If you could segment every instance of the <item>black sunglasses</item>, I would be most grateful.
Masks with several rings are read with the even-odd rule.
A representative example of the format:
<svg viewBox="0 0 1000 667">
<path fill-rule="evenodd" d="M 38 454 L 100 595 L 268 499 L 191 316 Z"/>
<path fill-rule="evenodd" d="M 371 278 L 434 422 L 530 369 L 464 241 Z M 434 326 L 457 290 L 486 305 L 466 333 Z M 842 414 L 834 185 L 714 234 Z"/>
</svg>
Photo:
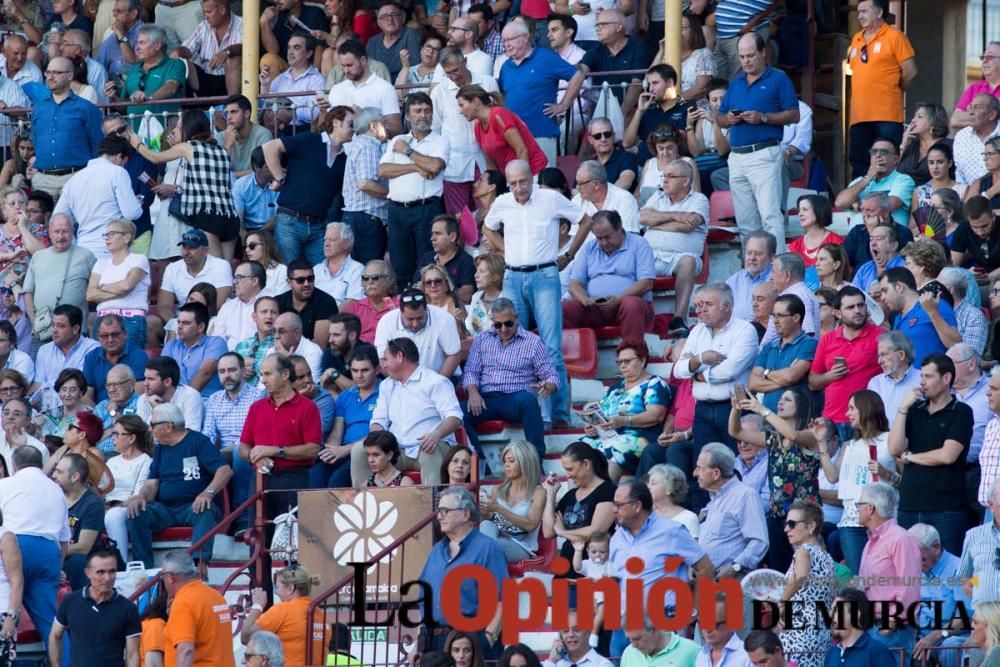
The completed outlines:
<svg viewBox="0 0 1000 667">
<path fill-rule="evenodd" d="M 862 63 L 867 64 L 868 62 L 868 56 L 867 43 L 861 47 L 860 54 L 860 59 Z"/>
<path fill-rule="evenodd" d="M 502 328 L 513 328 L 516 326 L 516 322 L 512 320 L 506 321 L 497 321 L 493 322 L 493 327 L 498 330 Z"/>
<path fill-rule="evenodd" d="M 262 244 L 263 243 L 255 242 L 248 242 L 244 247 L 249 250 L 254 250 L 261 246 Z"/>
<path fill-rule="evenodd" d="M 295 283 L 301 285 L 307 283 L 315 283 L 315 276 L 300 276 L 291 278 Z"/>
<path fill-rule="evenodd" d="M 784 522 L 784 526 L 789 529 L 794 529 L 801 522 L 794 520 L 789 519 Z"/>
<path fill-rule="evenodd" d="M 610 131 L 598 132 L 591 134 L 591 138 L 598 140 L 612 138 L 614 137 L 614 130 L 608 130 Z"/>
</svg>

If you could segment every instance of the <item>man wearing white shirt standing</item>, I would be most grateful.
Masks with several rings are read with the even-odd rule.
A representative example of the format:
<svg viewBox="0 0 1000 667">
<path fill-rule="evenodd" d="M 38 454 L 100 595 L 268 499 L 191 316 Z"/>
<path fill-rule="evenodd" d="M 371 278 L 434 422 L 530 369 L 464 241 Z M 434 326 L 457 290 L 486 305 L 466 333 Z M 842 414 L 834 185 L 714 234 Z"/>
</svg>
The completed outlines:
<svg viewBox="0 0 1000 667">
<path fill-rule="evenodd" d="M 621 217 L 623 228 L 628 232 L 638 234 L 640 230 L 640 217 L 638 205 L 635 198 L 628 191 L 609 182 L 606 168 L 598 160 L 589 160 L 582 163 L 577 170 L 576 177 L 577 193 L 571 201 L 581 208 L 586 215 L 592 216 L 601 210 L 617 211 Z"/>
<path fill-rule="evenodd" d="M 449 142 L 449 152 L 444 174 L 443 196 L 445 209 L 449 214 L 458 215 L 466 205 L 473 210 L 472 194 L 477 164 L 481 171 L 486 165 L 475 137 L 473 126 L 460 112 L 457 100 L 458 90 L 466 85 L 478 85 L 488 92 L 497 92 L 498 87 L 492 76 L 475 73 L 469 70 L 465 56 L 459 48 L 448 46 L 441 51 L 439 65 L 443 74 L 441 81 L 430 90 L 433 107 L 432 131 L 440 132 Z"/>
<path fill-rule="evenodd" d="M 445 377 L 451 377 L 459 366 L 461 347 L 455 318 L 444 309 L 427 303 L 425 295 L 419 290 L 410 288 L 400 294 L 400 307 L 388 313 L 378 321 L 374 341 L 380 357 L 384 356 L 389 341 L 404 338 L 413 340 L 419 351 L 421 365 Z"/>
<path fill-rule="evenodd" d="M 123 167 L 133 152 L 125 138 L 117 135 L 109 135 L 104 138 L 98 148 L 98 157 L 90 160 L 87 166 L 70 177 L 63 188 L 54 212 L 70 215 L 77 224 L 77 244 L 87 249 L 99 260 L 110 256 L 103 238 L 106 224 L 113 219 L 137 220 L 143 213 L 142 200 L 136 196 L 132 188 L 129 174 Z"/>
<path fill-rule="evenodd" d="M 324 261 L 313 267 L 316 278 L 316 288 L 328 294 L 337 301 L 338 306 L 343 307 L 344 301 L 364 298 L 361 277 L 365 266 L 351 257 L 354 244 L 354 233 L 350 226 L 342 222 L 331 222 L 326 227 L 323 245 Z"/>
<path fill-rule="evenodd" d="M 756 331 L 750 323 L 733 316 L 733 292 L 725 283 L 712 283 L 702 288 L 696 296 L 696 308 L 700 321 L 691 331 L 679 360 L 674 367 L 674 374 L 679 379 L 693 378 L 693 395 L 696 401 L 693 429 L 693 443 L 692 460 L 697 460 L 702 445 L 714 442 L 722 442 L 735 452 L 736 440 L 728 433 L 728 422 L 731 409 L 731 399 L 736 385 L 746 385 L 758 351 L 758 340 Z M 707 494 L 699 489 L 692 489 L 691 502 L 699 509 L 707 503 Z"/>
<path fill-rule="evenodd" d="M 266 271 L 259 262 L 250 261 L 237 266 L 233 276 L 235 297 L 226 301 L 219 310 L 214 322 L 213 335 L 224 339 L 229 349 L 233 350 L 239 342 L 255 334 L 257 330 L 252 318 L 255 304 L 266 283 Z"/>
<path fill-rule="evenodd" d="M 398 277 L 412 276 L 416 269 L 417 259 L 432 249 L 430 243 L 432 220 L 444 212 L 442 199 L 445 162 L 450 152 L 449 141 L 439 133 L 432 131 L 433 105 L 431 98 L 424 92 L 415 92 L 408 95 L 405 102 L 405 111 L 411 132 L 397 137 L 391 141 L 381 159 L 378 171 L 379 177 L 388 179 L 388 248 L 393 269 Z"/>
<path fill-rule="evenodd" d="M 478 22 L 469 16 L 457 18 L 447 30 L 448 47 L 457 47 L 464 56 L 468 67 L 471 72 L 484 76 L 491 76 L 493 72 L 494 58 L 478 49 L 477 45 L 479 33 Z M 446 78 L 443 69 L 443 63 L 439 59 L 439 64 L 435 69 L 432 79 L 434 83 L 440 83 Z"/>
<path fill-rule="evenodd" d="M 337 57 L 344 74 L 344 80 L 331 87 L 328 99 L 329 104 L 333 106 L 341 105 L 351 107 L 358 111 L 366 107 L 373 107 L 381 111 L 387 136 L 392 137 L 402 132 L 402 123 L 397 94 L 392 85 L 370 70 L 364 47 L 357 40 L 349 40 L 337 47 Z"/>
<path fill-rule="evenodd" d="M 507 268 L 502 291 L 515 303 L 521 323 L 528 327 L 533 320 L 560 376 L 560 388 L 552 397 L 552 423 L 569 422 L 568 402 L 569 386 L 561 350 L 562 326 L 561 285 L 558 272 L 571 262 L 590 232 L 593 220 L 583 211 L 556 191 L 534 187 L 534 181 L 529 164 L 523 160 L 512 160 L 506 167 L 506 178 L 510 192 L 500 196 L 494 203 L 484 222 L 484 234 L 494 248 L 503 249 Z M 559 217 L 579 226 L 568 251 L 559 257 Z M 502 224 L 504 228 L 504 236 L 497 233 Z"/>
<path fill-rule="evenodd" d="M 664 171 L 663 189 L 655 193 L 647 202 L 640 213 L 639 223 L 647 228 L 645 236 L 653 251 L 657 276 L 675 276 L 675 313 L 670 325 L 670 333 L 675 334 L 687 333 L 687 319 L 695 277 L 703 270 L 702 258 L 708 230 L 709 200 L 702 194 L 692 190 L 694 171 L 687 161 L 679 159 L 668 164 Z"/>
<path fill-rule="evenodd" d="M 420 364 L 421 359 L 415 343 L 408 338 L 397 338 L 386 342 L 382 357 L 382 369 L 388 376 L 380 385 L 378 398 L 372 414 L 371 431 L 389 430 L 396 438 L 402 452 L 396 465 L 400 470 L 420 470 L 422 485 L 437 485 L 441 483 L 441 464 L 447 451 L 455 445 L 454 433 L 461 426 L 463 414 L 450 381 Z"/>
<path fill-rule="evenodd" d="M 322 368 L 322 348 L 308 338 L 303 335 L 303 327 L 301 318 L 293 312 L 287 312 L 278 316 L 275 322 L 275 333 L 274 346 L 266 352 L 265 357 L 276 353 L 288 356 L 297 355 L 303 357 L 307 362 L 311 370 L 313 382 L 318 383 Z M 263 383 L 260 388 L 264 389 Z"/>
<path fill-rule="evenodd" d="M 3 516 L 5 529 L 16 536 L 21 555 L 23 578 L 23 605 L 43 640 L 46 644 L 56 612 L 56 594 L 60 582 L 62 554 L 70 538 L 67 503 L 61 488 L 42 472 L 42 453 L 32 447 L 18 447 L 13 454 L 13 476 L 0 480 L 0 512 Z"/>
</svg>

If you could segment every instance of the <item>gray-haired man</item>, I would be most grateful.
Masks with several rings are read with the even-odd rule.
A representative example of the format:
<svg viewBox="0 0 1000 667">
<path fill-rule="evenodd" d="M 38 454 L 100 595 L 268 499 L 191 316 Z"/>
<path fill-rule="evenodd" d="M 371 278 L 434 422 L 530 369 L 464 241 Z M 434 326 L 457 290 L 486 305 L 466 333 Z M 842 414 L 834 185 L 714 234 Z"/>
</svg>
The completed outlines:
<svg viewBox="0 0 1000 667">
<path fill-rule="evenodd" d="M 877 346 L 877 359 L 883 373 L 875 376 L 869 382 L 867 388 L 878 394 L 882 399 L 890 429 L 896 417 L 899 406 L 910 389 L 919 386 L 920 378 L 919 369 L 913 367 L 914 351 L 912 343 L 905 333 L 898 331 L 888 331 L 879 336 Z"/>
<path fill-rule="evenodd" d="M 378 176 L 378 165 L 384 151 L 383 146 L 387 133 L 383 117 L 378 108 L 365 106 L 355 115 L 354 124 L 355 134 L 354 139 L 345 145 L 346 159 L 344 173 L 344 207 L 343 220 L 354 232 L 354 245 L 351 255 L 353 259 L 363 264 L 374 259 L 381 259 L 385 255 L 387 240 L 385 225 L 387 221 L 387 180 Z"/>
</svg>

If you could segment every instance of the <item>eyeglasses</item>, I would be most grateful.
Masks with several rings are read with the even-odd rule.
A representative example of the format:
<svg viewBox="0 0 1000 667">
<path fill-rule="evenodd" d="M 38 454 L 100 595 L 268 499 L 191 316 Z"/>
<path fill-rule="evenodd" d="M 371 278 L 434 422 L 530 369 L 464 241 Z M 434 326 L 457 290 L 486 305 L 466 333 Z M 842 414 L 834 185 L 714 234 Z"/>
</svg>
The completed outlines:
<svg viewBox="0 0 1000 667">
<path fill-rule="evenodd" d="M 618 366 L 622 366 L 630 364 L 639 360 L 639 357 L 632 357 L 630 358 L 620 358 L 615 361 Z"/>
<path fill-rule="evenodd" d="M 677 136 L 676 132 L 672 129 L 668 128 L 666 129 L 658 130 L 654 131 L 652 135 L 654 139 L 676 138 Z"/>
<path fill-rule="evenodd" d="M 307 283 L 315 283 L 315 275 L 311 276 L 300 276 L 291 278 L 291 280 L 297 284 L 301 285 Z"/>
<path fill-rule="evenodd" d="M 126 386 L 132 382 L 130 379 L 125 381 L 115 382 L 106 382 L 106 389 L 114 389 L 121 388 Z"/>
<path fill-rule="evenodd" d="M 452 25 L 454 26 L 449 27 L 447 31 L 458 30 L 468 32 L 469 32 L 473 31 L 471 29 L 457 26 Z"/>
<path fill-rule="evenodd" d="M 114 230 L 109 230 L 102 235 L 103 239 L 107 240 L 117 235 L 122 235 L 126 234 L 126 232 Z"/>
<path fill-rule="evenodd" d="M 233 282 L 236 283 L 240 282 L 242 280 L 251 278 L 253 276 L 238 274 L 234 274 L 233 278 Z"/>
<path fill-rule="evenodd" d="M 4 394 L 13 393 L 20 391 L 20 387 L 16 385 L 10 385 L 6 386 L 0 386 L 0 394 Z"/>
<path fill-rule="evenodd" d="M 429 279 L 424 279 L 423 284 L 427 286 L 438 286 L 444 284 L 444 280 L 441 278 L 433 278 Z"/>
<path fill-rule="evenodd" d="M 609 131 L 597 132 L 593 133 L 590 135 L 592 139 L 596 140 L 609 139 L 614 137 L 614 130 L 607 130 Z"/>
<path fill-rule="evenodd" d="M 247 250 L 255 250 L 262 245 L 262 243 L 256 242 L 250 242 L 246 244 L 245 244 L 244 248 Z"/>
<path fill-rule="evenodd" d="M 517 40 L 527 36 L 527 33 L 521 33 L 521 34 L 508 38 L 502 38 L 502 44 L 506 46 L 513 43 Z"/>
<path fill-rule="evenodd" d="M 502 328 L 514 328 L 517 326 L 517 322 L 512 320 L 506 321 L 497 321 L 493 322 L 493 329 L 499 330 Z"/>
<path fill-rule="evenodd" d="M 47 76 L 51 76 L 65 74 L 73 74 L 73 71 L 68 71 L 56 70 L 46 69 L 44 73 Z"/>
<path fill-rule="evenodd" d="M 446 517 L 448 513 L 455 511 L 461 511 L 462 508 L 457 508 L 439 507 L 436 511 L 436 515 L 440 518 Z"/>
<path fill-rule="evenodd" d="M 439 52 L 442 50 L 441 47 L 435 47 L 428 44 L 422 47 L 423 49 L 427 49 L 433 52 Z"/>
<path fill-rule="evenodd" d="M 869 154 L 873 156 L 880 155 L 886 155 L 886 156 L 895 154 L 892 149 L 884 148 L 876 148 L 872 147 L 874 148 L 869 149 Z"/>
<path fill-rule="evenodd" d="M 100 333 L 97 337 L 101 340 L 108 340 L 120 337 L 124 334 L 124 331 L 120 330 L 119 331 L 111 332 Z"/>
<path fill-rule="evenodd" d="M 126 437 L 133 434 L 126 432 L 112 431 L 111 436 L 112 439 L 116 439 L 122 437 Z"/>
<path fill-rule="evenodd" d="M 857 502 L 856 504 L 856 508 L 860 510 L 860 508 L 864 506 L 873 507 L 873 504 L 869 502 Z"/>
<path fill-rule="evenodd" d="M 579 189 L 590 183 L 597 181 L 597 179 L 589 179 L 591 180 L 583 181 L 577 181 L 577 189 Z"/>
<path fill-rule="evenodd" d="M 773 312 L 772 315 L 776 318 L 780 318 L 789 317 L 793 315 L 790 313 L 783 313 Z"/>
<path fill-rule="evenodd" d="M 76 424 L 72 423 L 67 425 L 66 429 L 68 430 L 72 430 L 81 431 L 80 427 Z M 19 416 L 13 413 L 11 413 L 15 415 L 13 416 Z"/>
<path fill-rule="evenodd" d="M 784 526 L 789 529 L 795 529 L 798 524 L 802 521 L 798 521 L 789 519 L 784 522 Z"/>
<path fill-rule="evenodd" d="M 3 411 L 0 416 L 5 417 L 9 417 L 18 418 L 26 416 L 26 412 L 18 410 L 16 411 Z"/>
<path fill-rule="evenodd" d="M 980 58 L 982 62 L 990 62 L 997 59 L 999 57 L 986 54 L 983 54 Z"/>
<path fill-rule="evenodd" d="M 387 274 L 375 274 L 371 275 L 362 275 L 362 282 L 376 282 L 384 278 L 388 278 Z"/>
<path fill-rule="evenodd" d="M 388 13 L 383 13 L 376 18 L 379 20 L 388 19 L 392 19 L 394 20 L 399 18 L 403 15 L 399 12 L 392 12 Z"/>
<path fill-rule="evenodd" d="M 860 54 L 860 59 L 862 63 L 867 64 L 868 62 L 868 56 L 867 43 L 861 47 Z"/>
</svg>

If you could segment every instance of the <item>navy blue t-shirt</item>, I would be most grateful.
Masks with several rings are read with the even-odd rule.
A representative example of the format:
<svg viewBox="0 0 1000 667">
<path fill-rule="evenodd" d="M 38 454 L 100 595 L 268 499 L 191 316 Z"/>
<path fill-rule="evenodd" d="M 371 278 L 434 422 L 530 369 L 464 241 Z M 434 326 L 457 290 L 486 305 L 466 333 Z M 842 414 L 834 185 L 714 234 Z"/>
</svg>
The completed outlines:
<svg viewBox="0 0 1000 667">
<path fill-rule="evenodd" d="M 190 503 L 210 484 L 216 471 L 226 463 L 220 453 L 205 436 L 189 429 L 184 437 L 178 444 L 170 446 L 159 444 L 154 448 L 148 479 L 159 479 L 158 501 L 168 505 L 178 505 Z"/>
<path fill-rule="evenodd" d="M 628 190 L 633 190 L 639 181 L 638 174 L 637 159 L 635 155 L 617 146 L 616 146 L 607 162 L 604 166 L 606 170 L 608 183 L 615 184 L 623 172 L 631 170 L 633 173 L 633 180 L 632 187 Z"/>
<path fill-rule="evenodd" d="M 686 128 L 687 114 L 690 107 L 686 102 L 678 102 L 665 112 L 658 106 L 653 106 L 645 112 L 640 120 L 638 131 L 638 152 L 637 157 L 639 165 L 644 165 L 647 160 L 653 156 L 648 147 L 647 142 L 649 135 L 661 126 L 669 124 L 677 131 L 678 135 Z M 682 148 L 686 145 L 679 142 Z"/>
<path fill-rule="evenodd" d="M 653 55 L 645 43 L 635 38 L 628 38 L 625 46 L 616 54 L 612 54 L 608 47 L 602 44 L 587 51 L 582 59 L 581 64 L 589 68 L 592 74 L 615 71 L 644 70 L 648 68 L 653 59 Z M 625 87 L 620 84 L 642 79 L 641 75 L 625 74 L 627 75 L 598 76 L 594 78 L 594 86 L 601 86 L 605 81 L 610 84 L 612 92 L 621 104 L 623 100 Z"/>
<path fill-rule="evenodd" d="M 327 158 L 329 146 L 323 139 L 321 133 L 308 132 L 281 139 L 285 149 L 284 157 L 287 180 L 280 189 L 278 200 L 278 205 L 298 212 L 302 214 L 326 220 L 328 212 L 335 198 L 341 191 L 343 185 L 344 165 L 343 150 L 334 160 L 332 165 L 328 167 Z"/>
</svg>

